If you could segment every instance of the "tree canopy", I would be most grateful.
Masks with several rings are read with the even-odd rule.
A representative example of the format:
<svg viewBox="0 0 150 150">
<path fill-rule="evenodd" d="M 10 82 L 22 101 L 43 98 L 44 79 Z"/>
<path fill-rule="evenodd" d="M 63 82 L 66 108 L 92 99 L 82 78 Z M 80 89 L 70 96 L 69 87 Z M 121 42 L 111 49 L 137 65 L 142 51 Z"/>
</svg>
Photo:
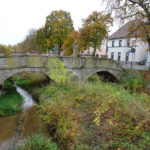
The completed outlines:
<svg viewBox="0 0 150 150">
<path fill-rule="evenodd" d="M 73 42 L 76 40 L 78 44 L 79 51 L 83 50 L 84 49 L 85 41 L 84 42 L 81 38 L 81 35 L 79 31 L 74 31 L 70 33 L 69 33 L 66 40 L 63 45 L 62 48 L 64 50 L 64 54 L 65 56 L 69 56 L 72 55 L 73 51 Z"/>
<path fill-rule="evenodd" d="M 64 42 L 67 38 L 68 33 L 72 32 L 74 30 L 73 25 L 73 21 L 72 21 L 70 13 L 66 11 L 60 10 L 58 11 L 52 11 L 52 13 L 51 14 L 47 16 L 45 26 L 45 32 L 46 36 L 50 41 L 50 47 L 55 47 L 57 45 L 59 50 L 61 50 L 61 48 Z"/>
<path fill-rule="evenodd" d="M 37 31 L 33 29 L 31 29 L 25 38 L 26 39 L 16 45 L 15 47 L 14 45 L 14 49 L 17 50 L 27 51 L 36 50 L 36 35 Z"/>
<path fill-rule="evenodd" d="M 83 24 L 81 30 L 80 28 L 81 36 L 81 40 L 82 38 L 85 42 L 86 47 L 92 47 L 94 48 L 93 55 L 95 55 L 96 51 L 97 48 L 101 45 L 103 40 L 107 37 L 108 33 L 108 29 L 110 25 L 112 25 L 113 20 L 112 19 L 110 15 L 111 14 L 105 15 L 100 12 L 95 11 L 90 15 L 84 20 L 83 19 Z"/>
<path fill-rule="evenodd" d="M 37 30 L 36 41 L 36 46 L 37 50 L 43 52 L 47 52 L 50 47 L 50 40 L 46 37 L 45 28 L 41 28 Z"/>
<path fill-rule="evenodd" d="M 107 11 L 108 13 L 112 13 L 115 12 L 115 16 L 121 20 L 121 21 L 130 20 L 136 20 L 136 23 L 132 24 L 132 26 L 130 28 L 131 33 L 136 34 L 134 33 L 138 30 L 139 33 L 138 36 L 149 43 L 149 49 L 150 47 L 150 0 L 105 0 L 105 1 L 107 4 Z M 133 32 L 134 30 L 135 32 Z"/>
<path fill-rule="evenodd" d="M 5 55 L 9 54 L 11 50 L 11 46 L 7 46 L 7 45 L 0 44 L 0 52 L 4 53 Z"/>
</svg>

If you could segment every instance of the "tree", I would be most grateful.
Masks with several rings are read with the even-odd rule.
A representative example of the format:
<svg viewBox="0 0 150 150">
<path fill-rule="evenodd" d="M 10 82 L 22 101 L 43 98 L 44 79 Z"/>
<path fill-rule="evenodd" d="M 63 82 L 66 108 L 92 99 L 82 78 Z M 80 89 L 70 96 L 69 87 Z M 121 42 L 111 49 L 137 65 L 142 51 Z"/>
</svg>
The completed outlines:
<svg viewBox="0 0 150 150">
<path fill-rule="evenodd" d="M 19 43 L 15 46 L 13 47 L 16 48 L 18 50 L 28 51 L 32 50 L 36 50 L 36 33 L 37 31 L 33 29 L 31 29 L 28 34 L 25 38 L 25 40 Z"/>
<path fill-rule="evenodd" d="M 136 20 L 136 23 L 133 23 L 130 28 L 129 31 L 131 31 L 131 35 L 133 32 L 133 36 L 137 31 L 138 29 L 138 33 L 137 35 L 145 41 L 147 41 L 149 44 L 149 49 L 150 47 L 150 0 L 106 0 L 107 4 L 107 8 L 106 9 L 108 13 L 112 13 L 115 12 L 115 15 L 117 19 L 118 17 L 121 21 L 130 20 Z"/>
<path fill-rule="evenodd" d="M 67 37 L 67 39 L 64 43 L 62 47 L 62 48 L 64 51 L 64 55 L 66 56 L 70 56 L 73 52 L 73 42 L 76 40 L 78 42 L 79 50 L 80 51 L 84 49 L 84 42 L 81 38 L 80 33 L 79 31 L 74 31 L 70 33 L 69 33 Z"/>
<path fill-rule="evenodd" d="M 0 44 L 0 52 L 2 52 L 6 55 L 10 53 L 11 49 L 10 47 L 2 44 Z"/>
<path fill-rule="evenodd" d="M 105 15 L 100 12 L 94 11 L 87 19 L 83 20 L 83 24 L 81 30 L 80 29 L 81 34 L 81 38 L 85 41 L 87 47 L 92 47 L 94 48 L 93 55 L 95 55 L 96 51 L 96 50 L 102 43 L 103 39 L 105 39 L 107 37 L 108 31 L 109 26 L 111 25 L 113 20 L 112 19 L 109 14 L 107 15 Z"/>
<path fill-rule="evenodd" d="M 73 22 L 71 18 L 70 13 L 62 10 L 58 10 L 60 11 L 52 11 L 52 12 L 48 17 L 47 15 L 45 26 L 46 36 L 51 42 L 51 46 L 54 47 L 57 45 L 59 50 L 59 54 L 61 49 L 61 48 L 64 42 L 67 38 L 68 33 L 72 32 L 74 30 L 73 26 Z"/>
<path fill-rule="evenodd" d="M 50 41 L 46 36 L 45 28 L 41 28 L 37 31 L 36 40 L 36 46 L 37 50 L 41 51 L 42 52 L 47 52 L 49 50 L 50 46 Z"/>
</svg>

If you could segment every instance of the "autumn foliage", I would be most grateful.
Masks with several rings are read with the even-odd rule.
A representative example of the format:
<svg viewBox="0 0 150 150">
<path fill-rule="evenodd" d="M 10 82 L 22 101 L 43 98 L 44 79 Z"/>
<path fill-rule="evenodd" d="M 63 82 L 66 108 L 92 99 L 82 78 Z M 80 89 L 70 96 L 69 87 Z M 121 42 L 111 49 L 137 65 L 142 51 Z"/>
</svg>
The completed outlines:
<svg viewBox="0 0 150 150">
<path fill-rule="evenodd" d="M 63 51 L 64 49 L 64 54 L 65 56 L 69 56 L 72 55 L 73 51 L 73 42 L 76 40 L 78 42 L 79 52 L 84 49 L 85 41 L 81 39 L 81 33 L 78 31 L 74 31 L 70 33 L 69 33 L 67 37 L 67 39 L 64 43 L 62 47 Z"/>
<path fill-rule="evenodd" d="M 83 19 L 83 24 L 81 30 L 80 28 L 81 35 L 81 39 L 83 39 L 85 41 L 87 49 L 88 47 L 92 47 L 94 48 L 93 55 L 95 55 L 96 51 L 96 50 L 100 45 L 101 47 L 102 42 L 106 37 L 107 39 L 108 33 L 108 29 L 110 25 L 112 25 L 113 20 L 112 19 L 110 15 L 111 14 L 105 15 L 100 12 L 94 11 L 93 13 L 88 16 L 84 21 Z"/>
</svg>

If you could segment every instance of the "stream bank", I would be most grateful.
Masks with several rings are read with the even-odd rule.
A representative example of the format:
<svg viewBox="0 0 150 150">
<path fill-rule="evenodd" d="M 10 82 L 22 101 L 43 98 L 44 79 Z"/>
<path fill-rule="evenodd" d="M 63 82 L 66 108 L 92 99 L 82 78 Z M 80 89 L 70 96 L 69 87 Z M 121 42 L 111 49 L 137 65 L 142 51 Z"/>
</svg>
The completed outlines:
<svg viewBox="0 0 150 150">
<path fill-rule="evenodd" d="M 16 88 L 20 90 L 16 90 L 21 94 L 25 101 L 22 106 L 22 111 L 14 115 L 2 117 L 0 119 L 0 150 L 14 150 L 16 146 L 16 142 L 17 144 L 21 144 L 21 143 L 24 138 L 24 137 L 29 136 L 33 133 L 41 133 L 46 134 L 46 130 L 43 123 L 39 117 L 38 112 L 38 108 L 32 103 L 30 98 L 32 98 L 30 94 L 21 88 L 19 87 Z"/>
</svg>

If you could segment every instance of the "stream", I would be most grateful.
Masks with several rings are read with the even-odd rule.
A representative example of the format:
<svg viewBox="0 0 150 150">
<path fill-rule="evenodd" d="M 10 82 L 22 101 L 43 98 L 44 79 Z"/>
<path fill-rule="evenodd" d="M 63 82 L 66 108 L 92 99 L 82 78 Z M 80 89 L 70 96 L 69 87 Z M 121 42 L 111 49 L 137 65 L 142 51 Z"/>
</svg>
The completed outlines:
<svg viewBox="0 0 150 150">
<path fill-rule="evenodd" d="M 17 145 L 21 145 L 23 138 L 30 135 L 33 133 L 38 132 L 42 133 L 46 133 L 46 129 L 45 129 L 43 124 L 37 113 L 38 109 L 37 108 L 34 104 L 34 101 L 31 95 L 26 91 L 20 87 L 19 87 L 16 85 L 15 84 L 17 92 L 21 95 L 24 100 L 24 102 L 21 107 L 22 107 L 22 112 L 18 113 L 14 115 L 3 117 L 0 118 L 0 150 L 15 150 L 15 148 Z"/>
</svg>

